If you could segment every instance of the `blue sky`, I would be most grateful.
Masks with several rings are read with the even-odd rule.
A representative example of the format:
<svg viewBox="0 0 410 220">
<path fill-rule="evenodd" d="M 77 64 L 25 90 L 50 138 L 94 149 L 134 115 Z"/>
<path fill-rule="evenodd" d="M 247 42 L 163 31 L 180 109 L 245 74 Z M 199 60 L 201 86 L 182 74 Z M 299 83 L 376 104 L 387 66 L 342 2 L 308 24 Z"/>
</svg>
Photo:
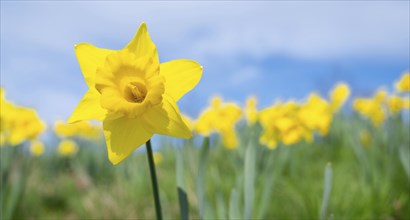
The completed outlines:
<svg viewBox="0 0 410 220">
<path fill-rule="evenodd" d="M 311 90 L 325 94 L 337 81 L 344 81 L 350 84 L 354 95 L 368 95 L 384 84 L 388 89 L 410 65 L 409 44 L 410 35 L 409 1 L 390 2 L 386 1 L 359 2 L 349 1 L 273 2 L 206 2 L 95 2 L 66 1 L 62 2 L 41 1 L 7 2 L 1 1 L 1 85 L 6 89 L 6 98 L 18 104 L 36 108 L 43 119 L 50 123 L 58 119 L 67 119 L 87 89 L 75 56 L 73 46 L 80 42 L 88 42 L 100 47 L 120 50 L 134 35 L 141 22 L 146 21 L 151 36 L 159 51 L 161 61 L 183 58 L 198 60 L 204 67 L 203 78 L 196 88 L 184 97 L 179 103 L 181 110 L 195 117 L 213 95 L 218 94 L 229 100 L 243 103 L 248 95 L 257 95 L 260 101 L 260 107 L 266 107 L 277 99 L 304 98 Z"/>
</svg>

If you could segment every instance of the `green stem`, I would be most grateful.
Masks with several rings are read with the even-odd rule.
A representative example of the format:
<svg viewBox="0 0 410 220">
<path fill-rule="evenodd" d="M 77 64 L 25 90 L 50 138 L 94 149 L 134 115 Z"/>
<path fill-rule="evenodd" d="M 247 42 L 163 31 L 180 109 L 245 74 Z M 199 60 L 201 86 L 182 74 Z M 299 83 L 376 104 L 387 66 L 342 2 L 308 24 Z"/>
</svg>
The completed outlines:
<svg viewBox="0 0 410 220">
<path fill-rule="evenodd" d="M 155 167 L 152 149 L 150 140 L 149 139 L 146 143 L 148 160 L 150 169 L 151 180 L 152 182 L 153 192 L 155 204 L 156 215 L 158 220 L 162 220 L 162 216 L 160 200 L 158 186 L 157 180 Z"/>
</svg>

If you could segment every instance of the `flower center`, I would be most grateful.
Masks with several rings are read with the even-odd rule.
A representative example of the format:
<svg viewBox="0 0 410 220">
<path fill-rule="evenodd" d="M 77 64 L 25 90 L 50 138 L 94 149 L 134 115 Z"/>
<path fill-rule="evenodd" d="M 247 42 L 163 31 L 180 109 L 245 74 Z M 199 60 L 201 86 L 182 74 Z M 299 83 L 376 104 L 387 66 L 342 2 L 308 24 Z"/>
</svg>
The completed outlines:
<svg viewBox="0 0 410 220">
<path fill-rule="evenodd" d="M 131 82 L 129 83 L 128 83 L 125 89 L 125 96 L 128 101 L 138 103 L 142 103 L 145 99 L 147 95 L 147 90 L 146 86 L 142 83 L 138 82 Z"/>
<path fill-rule="evenodd" d="M 107 56 L 104 66 L 97 69 L 96 88 L 101 93 L 101 107 L 108 110 L 108 113 L 125 116 L 130 118 L 137 117 L 145 113 L 149 109 L 162 103 L 162 96 L 164 93 L 164 79 L 159 73 L 159 66 L 158 62 L 153 62 L 153 58 L 146 56 L 136 57 L 135 54 L 130 53 L 126 50 L 122 50 Z"/>
</svg>

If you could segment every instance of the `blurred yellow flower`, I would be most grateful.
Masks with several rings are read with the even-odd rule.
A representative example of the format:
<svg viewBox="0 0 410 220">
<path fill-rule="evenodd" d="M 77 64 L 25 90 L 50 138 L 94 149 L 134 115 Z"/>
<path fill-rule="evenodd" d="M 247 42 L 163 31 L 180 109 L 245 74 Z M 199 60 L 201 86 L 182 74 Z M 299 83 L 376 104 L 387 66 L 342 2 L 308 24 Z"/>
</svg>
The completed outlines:
<svg viewBox="0 0 410 220">
<path fill-rule="evenodd" d="M 403 109 L 410 109 L 410 97 L 405 97 L 403 100 Z"/>
<path fill-rule="evenodd" d="M 259 142 L 264 145 L 265 145 L 270 149 L 274 149 L 277 147 L 278 143 L 278 139 L 277 135 L 276 135 L 274 130 L 269 128 L 265 128 L 259 139 Z"/>
<path fill-rule="evenodd" d="M 13 146 L 20 144 L 27 140 L 34 139 L 39 136 L 41 132 L 45 131 L 45 123 L 42 122 L 34 109 L 17 106 L 6 100 L 4 91 L 1 87 L 0 92 L 1 105 L 0 118 L 0 141 L 2 145 L 8 143 Z"/>
<path fill-rule="evenodd" d="M 390 111 L 392 114 L 396 114 L 400 112 L 404 109 L 406 108 L 406 102 L 403 98 L 396 96 L 392 96 L 387 99 L 387 103 Z"/>
<path fill-rule="evenodd" d="M 369 147 L 371 143 L 372 140 L 371 135 L 368 131 L 362 131 L 361 133 L 360 131 L 360 136 L 359 136 L 361 144 L 363 145 L 361 146 L 368 147 Z"/>
<path fill-rule="evenodd" d="M 330 93 L 330 97 L 331 107 L 334 112 L 338 111 L 346 101 L 350 94 L 350 89 L 348 85 L 344 83 L 338 83 L 335 87 Z"/>
<path fill-rule="evenodd" d="M 302 124 L 312 131 L 317 130 L 321 135 L 325 135 L 328 133 L 333 117 L 331 106 L 327 101 L 318 95 L 313 92 L 309 97 L 306 103 L 302 105 L 297 115 L 298 119 L 302 122 Z"/>
<path fill-rule="evenodd" d="M 76 154 L 78 151 L 78 146 L 74 141 L 66 139 L 67 140 L 62 140 L 58 146 L 58 147 L 57 151 L 59 155 L 66 157 L 72 156 Z"/>
<path fill-rule="evenodd" d="M 26 108 L 19 107 L 15 107 L 12 112 L 10 116 L 10 120 L 7 125 L 10 131 L 10 134 L 8 138 L 8 142 L 12 145 L 17 145 L 28 139 L 33 139 L 39 136 L 39 134 L 45 130 L 45 125 L 39 118 L 35 110 Z"/>
<path fill-rule="evenodd" d="M 223 144 L 227 149 L 231 149 L 231 150 L 236 148 L 238 144 L 238 139 L 235 128 L 228 128 L 230 129 L 221 130 L 221 135 Z"/>
<path fill-rule="evenodd" d="M 253 97 L 249 97 L 246 102 L 245 113 L 246 119 L 249 126 L 250 124 L 250 126 L 256 123 L 258 119 L 257 98 L 256 100 L 256 97 L 252 96 Z"/>
<path fill-rule="evenodd" d="M 379 126 L 382 124 L 386 117 L 386 113 L 383 107 L 384 103 L 385 104 L 387 93 L 385 90 L 378 90 L 373 97 L 373 98 L 368 99 L 364 98 L 356 98 L 353 103 L 353 108 L 362 115 L 369 118 L 372 122 L 374 126 Z"/>
<path fill-rule="evenodd" d="M 161 153 L 157 152 L 154 152 L 153 154 L 154 164 L 158 165 L 159 164 L 163 161 L 163 157 Z"/>
<path fill-rule="evenodd" d="M 83 121 L 71 124 L 67 124 L 61 121 L 57 121 L 54 126 L 54 129 L 55 133 L 62 137 L 66 137 L 81 136 L 85 138 L 96 139 L 100 137 L 102 130 L 100 126 L 90 124 L 89 122 Z"/>
<path fill-rule="evenodd" d="M 43 143 L 37 140 L 33 140 L 32 142 L 31 140 L 30 151 L 31 155 L 35 156 L 39 156 L 43 154 L 45 149 Z"/>
<path fill-rule="evenodd" d="M 142 23 L 135 36 L 126 47 L 118 51 L 98 48 L 90 44 L 82 43 L 75 46 L 75 51 L 83 74 L 89 89 L 80 102 L 69 119 L 69 123 L 86 120 L 102 120 L 104 133 L 106 139 L 109 159 L 114 164 L 118 164 L 131 154 L 136 148 L 145 143 L 152 137 L 154 133 L 184 138 L 189 138 L 193 135 L 183 120 L 176 102 L 186 93 L 195 87 L 202 75 L 202 67 L 194 61 L 188 60 L 175 60 L 160 64 L 156 47 L 149 36 L 145 23 Z"/>
<path fill-rule="evenodd" d="M 209 136 L 213 132 L 217 132 L 221 134 L 224 146 L 230 149 L 235 149 L 238 142 L 236 133 L 235 129 L 235 125 L 241 117 L 241 110 L 239 106 L 233 103 L 222 103 L 222 99 L 219 97 L 214 97 L 211 101 L 211 106 L 203 111 L 195 122 L 194 125 L 194 130 L 198 133 L 205 136 Z"/>
<path fill-rule="evenodd" d="M 396 90 L 400 92 L 410 92 L 410 74 L 409 72 L 405 72 L 407 73 L 404 73 L 400 80 L 395 84 Z"/>
<path fill-rule="evenodd" d="M 286 145 L 291 145 L 299 142 L 305 140 L 311 142 L 313 138 L 313 131 L 309 131 L 306 125 L 303 124 L 299 117 L 299 114 L 302 109 L 301 105 L 292 101 L 284 103 L 277 103 L 270 107 L 263 109 L 260 113 L 260 120 L 261 124 L 264 129 L 262 134 L 259 140 L 260 143 L 265 145 L 271 149 L 275 149 L 279 141 Z"/>
</svg>

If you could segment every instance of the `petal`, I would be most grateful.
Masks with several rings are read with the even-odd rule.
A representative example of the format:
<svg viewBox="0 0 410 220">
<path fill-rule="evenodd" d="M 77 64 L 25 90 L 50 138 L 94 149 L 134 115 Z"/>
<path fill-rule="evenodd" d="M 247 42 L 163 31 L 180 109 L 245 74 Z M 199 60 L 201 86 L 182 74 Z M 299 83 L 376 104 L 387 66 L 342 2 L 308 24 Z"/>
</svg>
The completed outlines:
<svg viewBox="0 0 410 220">
<path fill-rule="evenodd" d="M 115 165 L 121 162 L 127 157 L 136 149 L 140 146 L 148 141 L 152 137 L 153 133 L 148 131 L 144 127 L 144 122 L 139 118 L 132 118 L 123 117 L 113 120 L 104 120 L 103 124 L 104 134 L 106 140 L 109 160 Z"/>
<path fill-rule="evenodd" d="M 86 93 L 80 102 L 77 106 L 72 114 L 68 120 L 68 123 L 72 123 L 85 120 L 102 120 L 106 117 L 107 111 L 101 107 L 100 102 L 100 98 L 101 96 L 95 88 L 90 88 Z"/>
<path fill-rule="evenodd" d="M 139 58 L 145 56 L 151 57 L 153 60 L 154 64 L 159 64 L 159 60 L 157 50 L 155 45 L 152 41 L 150 37 L 145 23 L 142 23 L 133 39 L 131 40 L 125 48 L 126 49 L 133 53 Z"/>
<path fill-rule="evenodd" d="M 189 138 L 193 135 L 190 130 L 183 120 L 180 112 L 178 107 L 175 102 L 171 97 L 164 94 L 163 97 L 163 101 L 161 105 L 152 108 L 146 111 L 142 117 L 142 119 L 145 123 L 150 131 L 154 133 L 170 136 L 181 138 Z"/>
<path fill-rule="evenodd" d="M 185 94 L 195 87 L 200 80 L 202 75 L 202 66 L 198 63 L 194 61 L 188 60 L 174 60 L 160 64 L 160 74 L 164 76 L 166 81 L 165 84 L 165 91 L 172 96 L 173 99 L 177 101 Z"/>
<path fill-rule="evenodd" d="M 114 52 L 113 50 L 98 48 L 90 44 L 86 43 L 82 43 L 75 45 L 75 52 L 82 72 L 86 82 L 89 87 L 94 87 L 97 68 L 104 66 L 105 58 L 110 54 Z"/>
</svg>

